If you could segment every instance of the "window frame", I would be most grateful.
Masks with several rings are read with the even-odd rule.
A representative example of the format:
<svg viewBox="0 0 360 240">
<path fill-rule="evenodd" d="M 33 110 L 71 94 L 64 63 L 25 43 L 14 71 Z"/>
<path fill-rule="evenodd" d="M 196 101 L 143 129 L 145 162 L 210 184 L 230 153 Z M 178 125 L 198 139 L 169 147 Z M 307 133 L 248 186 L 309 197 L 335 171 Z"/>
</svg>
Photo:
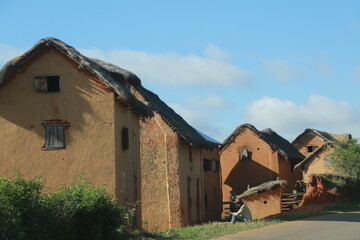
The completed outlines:
<svg viewBox="0 0 360 240">
<path fill-rule="evenodd" d="M 66 140 L 65 133 L 65 128 L 70 126 L 71 125 L 67 122 L 46 122 L 41 124 L 42 128 L 43 126 L 45 130 L 45 142 L 42 148 L 40 149 L 45 150 L 57 150 L 66 149 L 66 143 L 65 138 Z M 60 126 L 60 130 L 62 133 L 58 136 L 52 135 L 50 135 L 55 133 L 54 128 L 59 128 Z M 61 146 L 55 144 L 51 145 L 48 143 L 54 142 L 54 138 L 55 139 L 59 142 Z M 61 139 L 58 138 L 61 137 Z"/>
<path fill-rule="evenodd" d="M 52 94 L 61 93 L 62 91 L 62 82 L 60 76 L 61 75 L 44 75 L 42 76 L 36 76 L 34 77 L 35 91 L 41 93 Z M 58 84 L 58 91 L 49 91 L 49 80 L 52 78 L 57 78 Z"/>
<path fill-rule="evenodd" d="M 212 171 L 212 160 L 204 158 L 203 161 L 203 171 Z"/>
<path fill-rule="evenodd" d="M 250 161 L 251 156 L 249 155 L 251 154 L 249 150 L 247 149 L 240 149 L 239 152 L 239 161 L 243 161 L 247 162 Z"/>
<path fill-rule="evenodd" d="M 307 147 L 307 153 L 311 153 L 315 152 L 318 147 L 319 146 L 313 145 L 309 145 L 305 146 Z M 310 147 L 312 150 L 313 151 L 309 151 Z"/>
</svg>

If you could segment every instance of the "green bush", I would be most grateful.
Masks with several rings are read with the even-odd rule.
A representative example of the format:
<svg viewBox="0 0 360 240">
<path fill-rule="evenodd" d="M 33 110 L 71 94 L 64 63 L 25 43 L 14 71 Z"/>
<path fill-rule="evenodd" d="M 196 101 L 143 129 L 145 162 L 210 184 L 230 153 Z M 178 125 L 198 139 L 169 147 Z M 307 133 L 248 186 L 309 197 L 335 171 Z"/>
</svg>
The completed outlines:
<svg viewBox="0 0 360 240">
<path fill-rule="evenodd" d="M 324 174 L 320 176 L 324 179 L 325 184 L 328 188 L 333 190 L 339 193 L 342 200 L 349 201 L 359 201 L 360 199 L 360 181 L 354 179 L 350 177 L 330 174 Z"/>
<path fill-rule="evenodd" d="M 113 201 L 111 195 L 107 193 L 105 189 L 96 187 L 93 186 L 84 179 L 76 180 L 72 185 L 63 187 L 56 192 L 48 194 L 45 198 L 45 203 L 55 217 L 56 226 L 52 231 L 52 238 L 63 239 L 114 239 L 117 233 L 116 229 L 120 227 L 124 222 L 122 216 L 124 210 Z"/>
<path fill-rule="evenodd" d="M 44 185 L 44 181 L 41 177 L 37 177 L 32 180 L 25 180 L 18 172 L 14 178 L 0 178 L 0 239 L 41 239 L 46 223 L 46 215 L 43 210 L 41 202 L 41 191 Z"/>
<path fill-rule="evenodd" d="M 82 239 L 122 239 L 130 233 L 130 226 L 128 226 L 128 217 L 134 213 L 130 209 L 126 209 L 116 204 L 111 195 L 103 188 L 96 187 L 92 185 L 83 178 L 75 181 L 71 185 L 60 188 L 57 192 L 44 194 L 42 193 L 44 186 L 44 179 L 37 177 L 31 180 L 26 180 L 19 174 L 13 178 L 0 178 L 0 238 L 5 240 L 10 239 L 29 239 L 33 240 L 52 239 L 56 240 L 61 239 L 75 240 Z"/>
</svg>

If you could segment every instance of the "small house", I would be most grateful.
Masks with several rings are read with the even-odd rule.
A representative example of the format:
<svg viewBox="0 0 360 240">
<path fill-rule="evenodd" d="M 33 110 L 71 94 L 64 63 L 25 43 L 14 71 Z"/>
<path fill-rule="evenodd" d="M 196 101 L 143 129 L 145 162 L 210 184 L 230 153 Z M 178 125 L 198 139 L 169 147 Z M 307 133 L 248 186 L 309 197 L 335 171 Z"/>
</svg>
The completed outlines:
<svg viewBox="0 0 360 240">
<path fill-rule="evenodd" d="M 299 152 L 285 139 L 280 136 L 271 129 L 267 129 L 260 131 L 250 124 L 242 124 L 224 141 L 220 151 L 220 156 L 222 179 L 223 202 L 227 202 L 232 201 L 232 197 L 244 192 L 251 187 L 259 185 L 269 181 L 282 180 L 287 180 L 287 185 L 286 187 L 289 191 L 295 189 L 296 180 L 301 179 L 301 174 L 293 171 L 293 167 L 305 157 Z"/>
<path fill-rule="evenodd" d="M 249 208 L 252 214 L 252 219 L 262 219 L 274 215 L 282 213 L 282 205 L 281 207 L 282 199 L 282 194 L 284 190 L 286 184 L 286 180 L 278 180 L 276 181 L 272 181 L 266 182 L 258 186 L 249 189 L 236 197 L 236 201 L 239 201 L 240 199 L 244 200 Z"/>
<path fill-rule="evenodd" d="M 307 129 L 297 137 L 292 143 L 293 146 L 306 157 L 305 159 L 294 166 L 294 171 L 301 171 L 303 175 L 303 179 L 306 183 L 311 175 L 326 174 L 335 174 L 336 172 L 333 168 L 331 164 L 332 157 L 331 155 L 333 152 L 335 147 L 334 142 L 338 140 L 342 140 L 351 139 L 351 134 L 334 134 L 328 133 L 324 131 L 320 131 L 315 129 Z"/>
</svg>

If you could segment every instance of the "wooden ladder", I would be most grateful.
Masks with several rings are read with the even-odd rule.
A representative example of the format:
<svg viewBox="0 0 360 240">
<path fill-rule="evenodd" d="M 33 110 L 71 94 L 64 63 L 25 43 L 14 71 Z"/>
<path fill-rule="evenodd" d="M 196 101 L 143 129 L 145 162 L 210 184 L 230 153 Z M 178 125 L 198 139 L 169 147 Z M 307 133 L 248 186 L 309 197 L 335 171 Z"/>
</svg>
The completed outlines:
<svg viewBox="0 0 360 240">
<path fill-rule="evenodd" d="M 282 212 L 290 211 L 290 210 L 295 208 L 302 202 L 302 198 L 304 194 L 303 192 L 298 192 L 300 193 L 282 193 L 281 204 L 281 208 Z"/>
</svg>

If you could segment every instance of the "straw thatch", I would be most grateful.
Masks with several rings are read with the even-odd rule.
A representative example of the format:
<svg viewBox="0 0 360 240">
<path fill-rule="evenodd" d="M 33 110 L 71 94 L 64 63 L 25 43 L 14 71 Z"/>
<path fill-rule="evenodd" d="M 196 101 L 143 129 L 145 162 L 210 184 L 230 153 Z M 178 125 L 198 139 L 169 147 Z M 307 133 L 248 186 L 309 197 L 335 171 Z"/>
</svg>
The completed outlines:
<svg viewBox="0 0 360 240">
<path fill-rule="evenodd" d="M 146 100 L 151 108 L 160 115 L 165 122 L 186 142 L 196 147 L 211 149 L 213 148 L 212 144 L 206 140 L 191 126 L 179 115 L 171 108 L 165 103 L 155 94 L 139 84 L 134 86 L 134 87 Z"/>
<path fill-rule="evenodd" d="M 45 38 L 36 43 L 32 48 L 23 54 L 9 61 L 0 71 L 0 87 L 6 84 L 12 74 L 17 72 L 23 65 L 29 61 L 42 50 L 48 48 L 54 49 L 62 53 L 77 64 L 79 69 L 85 70 L 99 78 L 105 84 L 107 88 L 115 92 L 118 96 L 118 101 L 127 108 L 142 116 L 153 116 L 153 111 L 157 112 L 172 129 L 186 142 L 197 147 L 203 147 L 211 149 L 212 145 L 208 142 L 192 127 L 180 116 L 172 109 L 160 99 L 157 95 L 146 89 L 141 85 L 141 81 L 135 74 L 109 63 L 96 59 L 87 57 L 78 52 L 76 49 L 55 38 Z M 134 87 L 148 102 L 148 106 L 137 99 L 126 86 L 126 83 Z"/>
<path fill-rule="evenodd" d="M 351 134 L 334 134 L 323 131 L 318 130 L 309 128 L 307 129 L 297 137 L 296 138 L 292 143 L 293 145 L 298 143 L 303 137 L 309 134 L 310 135 L 318 136 L 324 140 L 324 142 L 332 142 L 338 140 L 352 139 L 351 138 Z"/>
<path fill-rule="evenodd" d="M 287 183 L 285 180 L 278 180 L 274 181 L 269 181 L 262 184 L 258 186 L 254 187 L 251 188 L 241 194 L 236 196 L 236 202 L 237 202 L 242 199 L 246 198 L 255 194 L 257 194 L 273 190 L 274 189 Z"/>
<path fill-rule="evenodd" d="M 6 63 L 4 67 L 0 71 L 0 88 L 4 85 L 12 74 L 17 72 L 22 66 L 33 58 L 37 54 L 44 49 L 54 49 L 62 53 L 77 64 L 79 69 L 82 69 L 94 75 L 102 81 L 107 88 L 115 92 L 118 96 L 118 100 L 126 107 L 130 109 L 140 116 L 151 116 L 151 110 L 145 105 L 135 98 L 135 97 L 122 83 L 126 81 L 129 82 L 140 83 L 140 81 L 135 74 L 110 64 L 97 59 L 87 57 L 81 54 L 75 49 L 59 40 L 54 38 L 45 38 L 36 43 L 30 50 Z"/>
<path fill-rule="evenodd" d="M 276 151 L 286 159 L 290 159 L 294 161 L 298 161 L 304 159 L 305 157 L 291 145 L 288 141 L 277 134 L 276 132 L 269 128 L 265 129 L 261 131 L 257 130 L 253 125 L 246 123 L 248 124 L 243 124 L 236 128 L 234 132 L 226 139 L 224 141 L 222 146 L 222 150 L 226 148 L 230 144 L 234 142 L 236 137 L 240 134 L 246 129 L 250 129 L 252 131 L 263 140 L 275 151 Z"/>
</svg>

